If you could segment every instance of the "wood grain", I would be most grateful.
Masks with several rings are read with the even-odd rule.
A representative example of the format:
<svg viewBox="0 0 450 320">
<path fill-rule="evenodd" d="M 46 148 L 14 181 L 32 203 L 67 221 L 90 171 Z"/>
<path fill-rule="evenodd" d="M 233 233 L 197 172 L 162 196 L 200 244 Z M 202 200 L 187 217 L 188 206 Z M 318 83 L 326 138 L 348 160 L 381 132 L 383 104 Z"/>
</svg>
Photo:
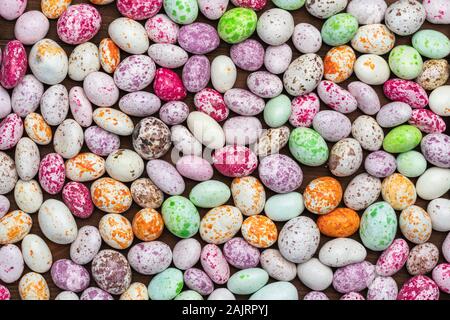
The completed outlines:
<svg viewBox="0 0 450 320">
<path fill-rule="evenodd" d="M 91 41 L 97 45 L 107 34 L 107 28 L 110 22 L 120 16 L 114 3 L 106 6 L 97 6 L 102 16 L 102 27 L 99 33 Z M 69 258 L 69 246 L 55 244 L 46 239 L 39 227 L 36 214 L 32 215 L 34 224 L 30 233 L 39 235 L 44 239 L 51 249 L 54 261 L 64 258 Z M 302 166 L 304 177 L 303 184 L 298 191 L 302 193 L 308 182 L 317 177 L 331 175 L 326 165 L 316 168 Z M 0 45 L 4 46 L 8 41 L 14 39 L 14 23 L 0 19 Z M 292 12 L 296 24 L 303 22 L 311 23 L 320 29 L 323 21 L 308 14 L 305 8 Z M 103 214 L 100 210 L 95 210 L 92 216 L 85 220 L 77 219 L 78 228 L 85 225 L 98 226 L 99 221 Z M 47 37 L 57 41 L 69 55 L 74 47 L 62 43 L 56 35 L 56 21 L 53 20 Z M 216 55 L 229 55 L 229 46 L 222 41 L 220 47 L 208 56 L 211 62 Z M 446 25 L 433 25 L 426 22 L 421 29 L 433 29 L 441 31 L 450 37 L 450 27 Z M 61 290 L 54 285 L 49 272 L 43 274 L 49 285 L 52 300 Z M 434 230 L 430 241 L 440 248 L 446 234 Z M 178 239 L 166 230 L 159 240 L 167 243 L 173 248 Z M 399 288 L 410 277 L 405 268 L 394 276 Z M 238 70 L 238 76 L 236 87 L 245 88 L 248 72 Z M 301 299 L 310 290 L 296 278 L 293 282 L 297 288 Z M 141 282 L 147 285 L 152 278 L 148 276 L 143 276 L 133 271 L 133 282 Z M 14 299 L 20 299 L 18 292 L 18 282 L 7 285 Z M 123 214 L 131 221 L 136 212 L 141 209 L 134 203 L 129 211 Z M 27 10 L 40 10 L 40 0 L 29 0 Z M 332 299 L 338 299 L 341 295 L 330 287 L 324 292 Z M 121 138 L 121 147 L 132 149 L 131 137 Z M 186 190 L 183 196 L 188 196 L 189 192 L 196 183 L 186 178 Z M 397 44 L 411 44 L 411 37 L 403 37 L 397 36 Z M 53 152 L 52 144 L 44 147 L 40 146 L 41 156 Z M 213 179 L 221 180 L 230 186 L 231 179 L 222 176 L 216 172 Z M 339 178 L 344 188 L 355 175 L 363 172 L 362 167 L 353 177 Z M 379 254 L 368 250 L 368 261 L 375 263 Z M 383 104 L 388 103 L 382 92 L 382 86 L 375 88 Z M 69 89 L 73 86 L 81 84 L 67 78 L 63 83 Z M 7 195 L 11 203 L 11 210 L 17 209 L 14 200 L 13 191 Z M 197 20 L 217 26 L 217 22 L 207 20 L 201 14 Z M 322 58 L 330 48 L 324 44 L 319 53 Z M 186 100 L 191 109 L 193 109 L 193 96 L 191 93 Z M 363 113 L 356 111 L 348 116 L 352 121 Z M 288 43 L 293 49 L 294 55 L 293 60 L 301 54 L 293 47 L 292 42 Z M 426 208 L 427 202 L 418 198 L 417 205 Z M 44 193 L 44 199 L 53 198 L 61 199 L 61 195 L 53 196 Z M 353 76 L 344 83 L 344 88 L 350 82 L 357 79 Z M 441 299 L 450 299 L 450 295 L 441 293 Z M 86 0 L 74 0 L 72 4 L 89 2 Z M 321 244 L 331 239 L 322 235 Z M 316 220 L 317 217 L 309 213 L 302 213 Z M 14 149 L 6 152 L 14 158 Z M 170 161 L 170 151 L 163 159 Z M 278 232 L 282 229 L 283 224 L 277 223 Z M 266 189 L 267 198 L 274 194 Z M 282 153 L 289 154 L 288 148 L 283 148 Z M 200 210 L 201 217 L 205 214 L 207 210 Z M 356 233 L 353 238 L 360 241 L 359 237 Z M 139 121 L 138 117 L 133 119 L 135 124 Z M 449 129 L 450 122 L 447 117 L 446 122 Z M 274 6 L 269 2 L 267 9 Z M 97 286 L 92 279 L 91 286 Z M 23 274 L 30 271 L 27 267 Z M 443 196 L 449 198 L 449 192 Z M 28 53 L 32 47 L 27 46 Z M 126 255 L 128 250 L 121 251 Z M 387 0 L 388 4 L 395 1 Z M 87 269 L 90 270 L 90 265 L 86 265 Z M 327 109 L 322 104 L 321 109 Z M 87 151 L 85 145 L 82 150 Z M 263 122 L 262 115 L 259 119 Z M 104 243 L 102 248 L 107 248 Z M 196 238 L 201 241 L 197 234 Z M 444 261 L 441 256 L 440 262 Z M 411 249 L 413 244 L 409 243 Z M 241 295 L 240 299 L 246 297 Z M 329 144 L 330 149 L 333 144 Z M 257 176 L 257 171 L 253 174 Z M 230 117 L 235 116 L 231 113 Z M 139 242 L 135 239 L 134 243 Z M 53 131 L 57 128 L 53 127 Z"/>
</svg>

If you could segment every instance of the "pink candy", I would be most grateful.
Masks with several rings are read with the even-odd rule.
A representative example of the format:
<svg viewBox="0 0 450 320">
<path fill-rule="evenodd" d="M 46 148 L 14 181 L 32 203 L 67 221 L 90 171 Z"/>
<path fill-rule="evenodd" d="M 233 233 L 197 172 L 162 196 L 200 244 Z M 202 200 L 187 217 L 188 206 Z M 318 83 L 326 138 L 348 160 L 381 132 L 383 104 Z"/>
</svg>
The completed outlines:
<svg viewBox="0 0 450 320">
<path fill-rule="evenodd" d="M 64 184 L 65 178 L 65 167 L 63 158 L 59 154 L 55 153 L 50 153 L 43 157 L 40 164 L 39 169 L 39 181 L 42 188 L 48 193 L 53 195 L 59 193 L 62 189 Z"/>
<path fill-rule="evenodd" d="M 14 40 L 7 43 L 3 50 L 1 61 L 2 62 L 0 70 L 0 84 L 6 89 L 10 89 L 15 87 L 22 80 L 25 75 L 28 65 L 27 54 L 24 47 L 22 43 L 16 40 Z"/>
<path fill-rule="evenodd" d="M 69 44 L 80 44 L 88 41 L 96 35 L 100 29 L 102 20 L 100 15 L 96 8 L 87 4 L 80 4 L 78 5 L 72 5 L 59 17 L 57 25 L 57 32 L 60 39 Z"/>
<path fill-rule="evenodd" d="M 292 112 L 289 121 L 292 126 L 297 127 L 310 127 L 316 114 L 320 111 L 320 101 L 315 93 L 310 93 L 300 96 L 296 97 L 292 102 L 291 109 L 292 107 Z"/>
<path fill-rule="evenodd" d="M 165 68 L 161 68 L 157 70 L 156 69 L 156 73 L 153 85 L 154 92 L 161 100 L 168 101 L 175 101 L 182 100 L 187 96 L 187 92 L 179 76 L 173 71 Z"/>
<path fill-rule="evenodd" d="M 409 104 L 413 108 L 424 108 L 428 103 L 428 96 L 426 92 L 420 85 L 415 82 L 406 80 L 398 79 L 393 79 L 386 81 L 383 87 L 384 93 L 386 97 L 393 101 L 398 101 L 403 102 Z"/>
<path fill-rule="evenodd" d="M 257 168 L 258 162 L 256 155 L 248 148 L 243 146 L 235 145 L 229 145 L 215 151 L 213 158 L 214 167 L 222 174 L 229 177 L 241 177 L 249 175 Z"/>
<path fill-rule="evenodd" d="M 409 123 L 410 124 L 415 126 L 425 133 L 443 133 L 446 129 L 446 124 L 444 120 L 438 115 L 431 111 L 427 109 L 414 109 L 412 113 Z"/>
<path fill-rule="evenodd" d="M 84 184 L 77 182 L 70 182 L 63 187 L 62 193 L 62 197 L 64 202 L 72 213 L 75 216 L 79 218 L 86 218 L 90 217 L 93 212 L 94 207 L 91 198 L 90 192 L 88 188 Z"/>
<path fill-rule="evenodd" d="M 117 0 L 117 7 L 120 13 L 125 16 L 132 19 L 137 20 L 142 20 L 150 18 L 154 16 L 161 9 L 163 2 L 162 0 Z"/>
<path fill-rule="evenodd" d="M 436 283 L 428 277 L 423 275 L 419 275 L 412 278 L 405 282 L 398 295 L 397 300 L 439 300 L 439 289 Z"/>
<path fill-rule="evenodd" d="M 219 122 L 223 121 L 227 118 L 229 114 L 229 110 L 226 106 L 222 95 L 217 91 L 213 89 L 209 88 L 205 88 L 196 94 L 194 98 L 194 102 L 195 106 L 198 110 L 203 112 L 207 114 L 215 120 Z"/>
</svg>

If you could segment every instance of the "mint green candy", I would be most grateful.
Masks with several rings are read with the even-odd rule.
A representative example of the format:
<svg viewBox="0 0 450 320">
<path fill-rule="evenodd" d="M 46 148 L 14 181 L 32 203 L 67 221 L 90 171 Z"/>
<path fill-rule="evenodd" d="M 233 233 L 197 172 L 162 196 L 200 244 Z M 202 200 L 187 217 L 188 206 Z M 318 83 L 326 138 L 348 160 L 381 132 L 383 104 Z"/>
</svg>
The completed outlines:
<svg viewBox="0 0 450 320">
<path fill-rule="evenodd" d="M 440 59 L 444 58 L 450 54 L 450 40 L 446 35 L 441 32 L 435 30 L 425 29 L 427 30 L 422 30 L 414 34 L 412 38 L 412 45 L 422 56 L 433 59 Z"/>
<path fill-rule="evenodd" d="M 305 4 L 305 0 L 272 0 L 273 3 L 278 7 L 285 10 L 296 10 L 300 8 Z"/>
<path fill-rule="evenodd" d="M 383 147 L 385 151 L 392 153 L 400 153 L 409 151 L 413 149 L 420 144 L 422 138 L 422 134 L 420 130 L 413 126 L 409 125 L 402 125 L 395 128 L 388 133 L 385 137 L 383 141 Z"/>
<path fill-rule="evenodd" d="M 310 166 L 319 166 L 323 164 L 328 160 L 329 152 L 328 147 L 324 139 L 320 136 L 321 135 L 312 129 L 300 127 L 293 130 L 291 133 L 289 140 L 289 147 L 290 151 L 297 160 L 301 163 Z"/>
<path fill-rule="evenodd" d="M 265 123 L 270 127 L 277 128 L 284 125 L 288 121 L 292 111 L 291 105 L 291 101 L 289 97 L 283 94 L 269 100 L 266 105 L 264 109 L 264 113 L 263 114 Z"/>
<path fill-rule="evenodd" d="M 204 300 L 202 296 L 198 293 L 195 291 L 191 290 L 187 290 L 180 293 L 180 294 L 176 296 L 174 300 Z"/>
<path fill-rule="evenodd" d="M 419 152 L 412 150 L 398 155 L 396 160 L 397 164 L 397 168 L 398 172 L 407 177 L 411 178 L 421 176 L 425 171 L 427 167 L 427 162 L 423 155 Z"/>
<path fill-rule="evenodd" d="M 192 189 L 189 195 L 190 201 L 196 206 L 202 208 L 212 208 L 217 207 L 226 203 L 229 199 L 231 195 L 231 192 L 229 188 L 225 183 L 215 180 L 208 180 L 210 181 L 205 181 L 198 184 Z"/>
<path fill-rule="evenodd" d="M 182 196 L 172 196 L 165 200 L 162 206 L 162 215 L 165 225 L 170 232 L 181 238 L 190 238 L 198 232 L 200 220 L 200 217 L 196 207 L 186 198 Z"/>
<path fill-rule="evenodd" d="M 164 0 L 164 9 L 170 19 L 179 24 L 190 24 L 194 22 L 197 18 L 198 14 L 198 5 L 197 0 Z"/>
<path fill-rule="evenodd" d="M 183 287 L 183 273 L 179 270 L 175 268 L 169 268 L 154 276 L 150 282 L 148 286 L 148 293 L 151 300 L 170 300 L 175 298 L 181 291 Z"/>
<path fill-rule="evenodd" d="M 398 77 L 402 79 L 410 80 L 414 79 L 418 77 L 422 70 L 423 65 L 423 61 L 421 56 L 417 50 L 410 46 L 405 45 L 401 45 L 394 48 L 391 52 L 389 56 L 389 65 L 392 72 Z"/>
<path fill-rule="evenodd" d="M 386 202 L 382 201 L 373 204 L 365 210 L 361 218 L 359 233 L 364 246 L 373 251 L 381 251 L 386 249 L 393 241 L 397 230 L 397 217 L 393 208 Z"/>
<path fill-rule="evenodd" d="M 357 18 L 352 15 L 348 13 L 342 13 L 329 17 L 323 25 L 321 32 L 323 40 L 327 44 L 331 46 L 337 46 L 345 44 L 352 40 L 356 33 L 358 29 L 358 23 Z"/>
<path fill-rule="evenodd" d="M 260 268 L 249 268 L 247 269 L 241 270 L 233 274 L 229 279 L 227 283 L 227 287 L 232 293 L 242 295 L 252 294 L 262 288 L 268 282 L 269 278 L 268 273 L 264 270 Z"/>
<path fill-rule="evenodd" d="M 221 39 L 228 43 L 233 44 L 239 43 L 245 40 L 251 36 L 256 29 L 257 23 L 257 16 L 255 12 L 251 9 L 238 7 L 239 8 L 234 8 L 224 13 L 224 14 L 220 19 L 218 25 L 218 32 Z"/>
</svg>

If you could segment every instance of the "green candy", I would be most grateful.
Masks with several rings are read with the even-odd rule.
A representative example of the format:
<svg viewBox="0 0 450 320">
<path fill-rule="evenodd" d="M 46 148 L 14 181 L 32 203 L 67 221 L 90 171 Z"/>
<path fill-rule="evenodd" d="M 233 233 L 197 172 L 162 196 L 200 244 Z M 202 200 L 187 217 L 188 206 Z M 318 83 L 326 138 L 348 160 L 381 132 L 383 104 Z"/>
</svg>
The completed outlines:
<svg viewBox="0 0 450 320">
<path fill-rule="evenodd" d="M 277 128 L 283 125 L 288 121 L 292 111 L 291 105 L 291 101 L 288 96 L 282 94 L 278 96 L 269 100 L 266 105 L 264 109 L 264 113 L 263 114 L 265 123 L 270 127 Z"/>
<path fill-rule="evenodd" d="M 398 77 L 402 79 L 411 80 L 417 78 L 421 72 L 423 66 L 423 62 L 422 58 L 417 50 L 410 46 L 405 45 L 401 45 L 394 48 L 391 52 L 389 56 L 389 65 L 392 72 Z"/>
<path fill-rule="evenodd" d="M 373 251 L 381 251 L 386 249 L 393 241 L 397 230 L 397 218 L 394 209 L 386 202 L 382 201 L 373 204 L 365 210 L 361 218 L 359 233 L 364 246 Z"/>
<path fill-rule="evenodd" d="M 422 138 L 422 134 L 420 130 L 413 126 L 409 125 L 402 125 L 395 128 L 388 133 L 385 137 L 383 141 L 383 147 L 385 151 L 392 153 L 401 153 L 409 151 L 413 149 L 420 144 Z"/>
<path fill-rule="evenodd" d="M 427 167 L 427 163 L 425 158 L 420 152 L 414 151 L 410 151 L 408 152 L 402 153 L 398 155 L 396 160 L 397 164 L 397 168 L 398 172 L 407 177 L 413 178 L 422 175 L 425 171 Z"/>
<path fill-rule="evenodd" d="M 162 206 L 162 215 L 165 225 L 170 232 L 181 238 L 190 238 L 198 232 L 200 220 L 200 217 L 196 207 L 186 198 L 182 196 L 172 196 L 165 200 Z"/>
<path fill-rule="evenodd" d="M 358 29 L 358 22 L 356 18 L 352 15 L 348 13 L 342 13 L 329 17 L 323 25 L 321 32 L 323 40 L 325 43 L 331 46 L 337 46 L 345 44 L 349 42 L 355 35 Z"/>
<path fill-rule="evenodd" d="M 256 28 L 257 24 L 257 17 L 256 13 L 252 10 L 247 8 L 242 8 L 234 8 L 224 13 L 224 14 L 220 19 L 218 25 L 218 32 L 221 39 L 228 43 L 233 44 L 239 43 L 245 40 L 251 36 L 254 32 Z"/>
<path fill-rule="evenodd" d="M 192 290 L 187 290 L 180 293 L 180 294 L 176 296 L 174 300 L 204 300 L 202 296 L 198 293 Z"/>
<path fill-rule="evenodd" d="M 183 273 L 179 270 L 175 268 L 169 268 L 154 276 L 150 282 L 148 286 L 148 290 L 149 296 L 151 300 L 170 300 L 175 298 L 181 291 L 183 287 Z"/>
<path fill-rule="evenodd" d="M 272 0 L 273 3 L 278 7 L 285 10 L 296 10 L 300 8 L 305 4 L 305 0 Z"/>
<path fill-rule="evenodd" d="M 444 34 L 438 31 L 432 30 L 426 29 L 428 30 L 422 30 L 414 34 L 412 38 L 412 45 L 422 56 L 433 59 L 440 59 L 444 58 L 450 54 L 450 41 L 448 37 Z"/>
<path fill-rule="evenodd" d="M 257 291 L 263 287 L 268 281 L 269 277 L 268 273 L 264 270 L 260 268 L 249 268 L 247 269 L 241 270 L 233 274 L 229 279 L 227 283 L 227 287 L 232 293 L 242 295 L 246 295 L 251 294 Z"/>
<path fill-rule="evenodd" d="M 198 5 L 196 0 L 164 0 L 164 9 L 167 14 L 170 18 L 170 19 L 179 24 L 190 24 L 194 22 L 197 18 L 198 14 Z"/>
<path fill-rule="evenodd" d="M 328 160 L 329 152 L 328 147 L 324 139 L 320 136 L 321 135 L 312 129 L 300 127 L 293 130 L 291 133 L 289 140 L 289 147 L 290 151 L 297 160 L 301 163 L 310 166 L 319 166 L 323 164 Z"/>
<path fill-rule="evenodd" d="M 226 203 L 229 199 L 231 195 L 230 189 L 225 183 L 215 180 L 208 180 L 210 181 L 205 181 L 198 184 L 192 189 L 189 195 L 190 201 L 196 206 L 202 208 L 212 208 L 217 207 Z"/>
</svg>

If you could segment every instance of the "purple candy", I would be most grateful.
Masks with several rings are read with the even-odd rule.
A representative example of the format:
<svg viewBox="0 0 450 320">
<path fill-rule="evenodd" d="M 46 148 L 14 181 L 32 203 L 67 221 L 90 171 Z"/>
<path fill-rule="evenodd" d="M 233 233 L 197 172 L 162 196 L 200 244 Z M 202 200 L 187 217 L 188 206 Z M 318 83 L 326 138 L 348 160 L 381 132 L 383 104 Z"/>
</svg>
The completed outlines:
<svg viewBox="0 0 450 320">
<path fill-rule="evenodd" d="M 265 52 L 263 46 L 257 41 L 252 39 L 248 39 L 238 44 L 233 45 L 230 50 L 230 56 L 234 63 L 240 68 L 246 71 L 255 71 L 261 68 L 264 62 L 264 56 Z"/>
<path fill-rule="evenodd" d="M 77 292 L 81 292 L 89 286 L 90 278 L 88 271 L 82 266 L 76 264 L 70 260 L 66 259 L 60 259 L 53 263 L 51 270 L 51 276 L 53 281 L 57 287 L 63 290 Z"/>
<path fill-rule="evenodd" d="M 237 268 L 240 269 L 255 268 L 259 263 L 260 253 L 258 249 L 248 244 L 243 238 L 237 237 L 231 239 L 224 244 L 223 251 L 224 256 L 228 263 Z"/>
<path fill-rule="evenodd" d="M 205 272 L 199 269 L 195 268 L 190 268 L 184 272 L 184 281 L 187 287 L 197 292 L 202 295 L 208 295 L 214 290 L 214 286 L 212 281 Z"/>
<path fill-rule="evenodd" d="M 312 291 L 305 295 L 306 296 L 302 299 L 305 300 L 329 300 L 329 299 L 325 293 L 317 291 Z"/>
<path fill-rule="evenodd" d="M 185 102 L 179 101 L 172 101 L 164 104 L 161 108 L 159 112 L 159 117 L 165 124 L 170 125 L 176 125 L 181 123 L 185 121 L 189 114 L 189 108 Z"/>
<path fill-rule="evenodd" d="M 119 149 L 120 145 L 120 138 L 115 134 L 107 131 L 99 127 L 95 126 L 91 126 L 85 130 L 84 135 L 86 144 L 90 151 L 97 155 L 102 156 L 107 156 L 111 153 Z"/>
<path fill-rule="evenodd" d="M 80 300 L 114 300 L 114 298 L 108 293 L 104 291 L 99 288 L 94 287 L 90 287 L 83 291 L 81 295 Z"/>
<path fill-rule="evenodd" d="M 178 37 L 178 41 L 181 47 L 187 51 L 193 54 L 205 54 L 213 51 L 220 45 L 220 40 L 218 34 L 216 30 L 213 26 L 203 23 L 196 22 L 182 27 L 180 29 Z"/>
<path fill-rule="evenodd" d="M 292 159 L 286 155 L 278 154 L 273 154 L 264 158 L 260 161 L 259 172 L 260 179 L 266 187 L 277 193 L 286 193 L 294 191 L 300 187 L 303 179 L 303 174 L 299 165 Z"/>
<path fill-rule="evenodd" d="M 135 245 L 129 250 L 128 255 L 128 260 L 132 268 L 138 272 L 145 275 L 151 275 L 159 273 L 163 271 L 169 267 L 172 261 L 172 251 L 168 245 L 160 241 L 153 241 L 149 242 L 145 242 L 139 243 Z"/>
<path fill-rule="evenodd" d="M 423 154 L 427 161 L 439 167 L 444 168 L 450 168 L 450 136 L 442 133 L 433 133 L 427 135 L 422 139 L 421 144 L 421 150 Z"/>
<path fill-rule="evenodd" d="M 186 63 L 183 68 L 182 75 L 182 81 L 187 91 L 195 93 L 200 91 L 206 87 L 210 79 L 211 72 L 210 63 L 207 57 L 203 55 L 195 55 L 190 57 Z"/>
<path fill-rule="evenodd" d="M 376 151 L 369 154 L 366 158 L 364 166 L 365 166 L 366 172 L 375 177 L 382 178 L 392 175 L 396 169 L 396 161 L 395 157 L 388 153 L 384 151 Z"/>
<path fill-rule="evenodd" d="M 333 286 L 338 292 L 343 293 L 356 292 L 361 291 L 365 289 L 372 283 L 375 278 L 376 274 L 375 270 L 375 266 L 369 262 L 365 261 L 359 263 L 351 264 L 336 270 L 333 276 Z"/>
</svg>

